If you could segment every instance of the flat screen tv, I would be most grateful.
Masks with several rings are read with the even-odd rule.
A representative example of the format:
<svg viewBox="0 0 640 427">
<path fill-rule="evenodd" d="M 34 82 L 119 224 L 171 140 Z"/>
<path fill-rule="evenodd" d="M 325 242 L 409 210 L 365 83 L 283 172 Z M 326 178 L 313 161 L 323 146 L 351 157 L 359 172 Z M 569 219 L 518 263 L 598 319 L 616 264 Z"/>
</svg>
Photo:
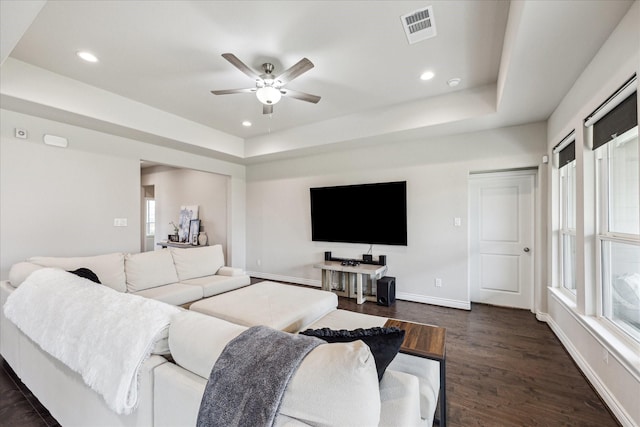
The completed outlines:
<svg viewBox="0 0 640 427">
<path fill-rule="evenodd" d="M 406 181 L 401 182 L 393 182 L 329 187 L 310 188 L 312 241 L 376 244 L 407 246 L 407 218 Z"/>
</svg>

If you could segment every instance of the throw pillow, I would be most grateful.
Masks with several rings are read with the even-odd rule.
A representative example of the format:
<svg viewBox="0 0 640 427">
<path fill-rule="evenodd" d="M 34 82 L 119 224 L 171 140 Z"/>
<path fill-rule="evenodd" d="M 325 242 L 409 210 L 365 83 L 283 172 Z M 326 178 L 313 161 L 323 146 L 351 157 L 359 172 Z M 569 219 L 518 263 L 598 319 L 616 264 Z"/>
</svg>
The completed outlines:
<svg viewBox="0 0 640 427">
<path fill-rule="evenodd" d="M 378 375 L 378 381 L 380 381 L 386 369 L 399 351 L 405 336 L 405 331 L 395 327 L 387 328 L 376 327 L 367 329 L 359 328 L 351 331 L 345 330 L 332 330 L 328 328 L 317 329 L 315 330 L 309 329 L 300 333 L 305 335 L 317 337 L 324 340 L 329 343 L 340 342 L 347 342 L 361 340 L 368 345 L 374 358 Z"/>
<path fill-rule="evenodd" d="M 98 284 L 102 284 L 101 283 L 97 275 L 91 270 L 87 268 L 79 268 L 77 269 L 69 272 L 78 276 L 92 281 Z"/>
</svg>

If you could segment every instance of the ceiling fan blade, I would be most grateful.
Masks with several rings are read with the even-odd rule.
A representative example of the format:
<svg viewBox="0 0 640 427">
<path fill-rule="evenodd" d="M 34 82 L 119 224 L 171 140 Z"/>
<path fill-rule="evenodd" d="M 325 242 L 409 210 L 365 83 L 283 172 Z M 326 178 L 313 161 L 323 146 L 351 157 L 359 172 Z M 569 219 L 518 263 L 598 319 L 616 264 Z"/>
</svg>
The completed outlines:
<svg viewBox="0 0 640 427">
<path fill-rule="evenodd" d="M 218 95 L 234 94 L 241 93 L 254 93 L 256 90 L 256 88 L 249 88 L 243 89 L 245 88 L 241 89 L 237 89 L 217 90 L 212 90 L 211 93 Z"/>
<path fill-rule="evenodd" d="M 254 80 L 260 79 L 260 76 L 254 71 L 246 65 L 239 59 L 231 53 L 225 53 L 221 55 L 233 65 L 238 69 Z"/>
<path fill-rule="evenodd" d="M 302 92 L 292 90 L 288 89 L 281 89 L 281 93 L 285 96 L 308 102 L 314 103 L 314 104 L 319 102 L 321 98 L 320 96 L 310 94 Z"/>
<path fill-rule="evenodd" d="M 276 77 L 276 80 L 279 80 L 283 85 L 294 79 L 304 73 L 313 68 L 314 64 L 309 60 L 307 58 L 303 58 L 297 63 Z"/>
<path fill-rule="evenodd" d="M 271 105 L 263 104 L 263 114 L 272 114 L 273 112 L 273 105 Z"/>
</svg>

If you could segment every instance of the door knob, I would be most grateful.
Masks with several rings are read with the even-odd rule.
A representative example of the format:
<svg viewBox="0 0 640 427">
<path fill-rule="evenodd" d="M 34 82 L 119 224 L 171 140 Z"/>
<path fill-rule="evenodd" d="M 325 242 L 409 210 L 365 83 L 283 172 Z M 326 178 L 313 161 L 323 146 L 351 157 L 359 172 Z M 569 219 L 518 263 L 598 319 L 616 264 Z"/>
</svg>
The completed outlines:
<svg viewBox="0 0 640 427">
<path fill-rule="evenodd" d="M 529 251 L 530 253 L 530 249 L 527 247 L 525 247 L 524 250 L 524 252 L 528 253 Z"/>
</svg>

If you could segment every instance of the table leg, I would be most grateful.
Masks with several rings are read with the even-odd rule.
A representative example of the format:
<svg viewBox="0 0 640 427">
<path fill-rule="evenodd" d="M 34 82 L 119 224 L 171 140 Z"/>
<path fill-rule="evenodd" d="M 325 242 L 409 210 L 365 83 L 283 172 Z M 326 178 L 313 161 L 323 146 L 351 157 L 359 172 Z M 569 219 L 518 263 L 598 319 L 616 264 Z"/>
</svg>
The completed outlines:
<svg viewBox="0 0 640 427">
<path fill-rule="evenodd" d="M 361 304 L 364 302 L 363 293 L 363 274 L 357 274 L 356 285 L 356 300 L 357 304 Z"/>
<path fill-rule="evenodd" d="M 439 427 L 446 427 L 446 411 L 447 407 L 446 398 L 446 372 L 445 359 L 443 358 L 440 362 L 440 393 L 439 391 L 440 397 L 440 414 Z"/>
</svg>

